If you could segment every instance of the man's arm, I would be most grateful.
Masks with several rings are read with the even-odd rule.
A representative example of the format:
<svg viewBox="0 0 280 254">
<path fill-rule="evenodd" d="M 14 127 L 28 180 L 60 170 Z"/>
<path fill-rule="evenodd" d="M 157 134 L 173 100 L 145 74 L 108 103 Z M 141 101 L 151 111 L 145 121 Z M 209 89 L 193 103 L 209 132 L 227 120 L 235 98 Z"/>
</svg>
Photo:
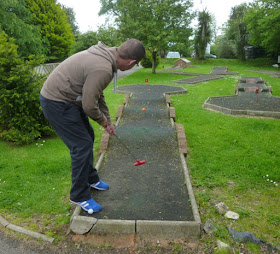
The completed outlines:
<svg viewBox="0 0 280 254">
<path fill-rule="evenodd" d="M 108 85 L 112 81 L 112 76 L 107 72 L 103 70 L 97 70 L 89 74 L 83 87 L 82 105 L 84 112 L 92 119 L 105 128 L 111 135 L 115 135 L 115 130 L 112 124 L 108 108 L 106 104 L 104 96 L 103 91 Z"/>
<path fill-rule="evenodd" d="M 102 123 L 105 125 L 102 125 L 107 131 L 109 134 L 114 135 L 115 133 L 115 129 L 113 124 L 112 123 L 108 107 L 107 106 L 105 99 L 104 94 L 102 93 L 99 99 L 99 107 L 100 109 L 106 117 L 107 121 L 107 123 Z"/>
<path fill-rule="evenodd" d="M 98 70 L 94 70 L 96 71 L 91 72 L 88 76 L 83 87 L 82 96 L 82 106 L 84 111 L 88 116 L 99 124 L 103 126 L 102 124 L 106 119 L 108 123 L 108 120 L 105 114 L 104 113 L 100 107 L 99 102 L 101 95 L 102 97 L 103 91 L 108 85 L 112 79 L 111 75 L 106 71 Z"/>
<path fill-rule="evenodd" d="M 99 108 L 103 113 L 107 119 L 108 123 L 109 124 L 113 123 L 111 121 L 111 119 L 108 107 L 107 106 L 104 95 L 104 94 L 103 92 L 100 96 L 99 101 L 98 99 Z"/>
</svg>

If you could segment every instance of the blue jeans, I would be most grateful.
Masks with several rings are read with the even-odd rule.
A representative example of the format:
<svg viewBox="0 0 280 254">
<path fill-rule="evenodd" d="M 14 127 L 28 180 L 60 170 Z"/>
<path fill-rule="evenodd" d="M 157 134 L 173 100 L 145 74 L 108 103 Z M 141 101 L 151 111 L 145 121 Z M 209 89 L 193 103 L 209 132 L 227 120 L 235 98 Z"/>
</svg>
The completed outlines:
<svg viewBox="0 0 280 254">
<path fill-rule="evenodd" d="M 71 158 L 72 180 L 72 186 L 70 192 L 70 198 L 72 201 L 79 202 L 87 200 L 91 198 L 90 189 L 90 184 L 98 182 L 99 178 L 97 171 L 93 164 L 93 154 L 94 130 L 90 124 L 87 116 L 81 108 L 73 103 L 52 101 L 40 95 L 40 103 L 44 114 L 46 118 L 52 126 L 58 135 L 69 149 Z"/>
</svg>

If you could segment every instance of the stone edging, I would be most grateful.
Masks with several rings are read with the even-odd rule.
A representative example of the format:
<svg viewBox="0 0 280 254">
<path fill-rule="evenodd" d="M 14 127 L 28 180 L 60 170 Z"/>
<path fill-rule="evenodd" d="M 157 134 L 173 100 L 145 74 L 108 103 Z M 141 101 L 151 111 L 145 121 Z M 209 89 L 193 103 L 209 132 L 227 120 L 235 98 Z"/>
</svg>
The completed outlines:
<svg viewBox="0 0 280 254">
<path fill-rule="evenodd" d="M 45 241 L 52 242 L 50 243 L 54 242 L 55 239 L 51 237 L 48 237 L 42 234 L 29 230 L 23 228 L 10 223 L 1 216 L 0 217 L 0 223 L 6 228 L 8 228 L 17 232 L 20 233 L 30 236 L 35 238 L 44 240 Z"/>
<path fill-rule="evenodd" d="M 181 124 L 175 124 L 175 126 L 177 133 L 179 151 L 182 164 L 184 171 L 185 178 L 188 191 L 189 197 L 191 204 L 193 215 L 196 223 L 200 225 L 201 225 L 201 220 L 199 214 L 198 208 L 196 203 L 195 198 L 192 187 L 188 168 L 187 165 L 185 157 L 187 156 L 187 143 L 184 126 Z M 172 94 L 185 93 L 188 91 L 184 91 L 182 92 L 177 92 L 166 94 L 164 95 L 168 107 L 170 107 L 171 103 L 170 96 Z M 170 115 L 170 119 L 172 126 L 174 126 L 175 116 L 173 119 Z M 174 110 L 174 116 L 175 114 L 175 108 Z"/>
<path fill-rule="evenodd" d="M 206 101 L 204 103 L 202 107 L 208 110 L 218 112 L 229 115 L 238 116 L 258 117 L 272 118 L 276 119 L 280 119 L 280 112 L 267 111 L 263 111 L 245 110 L 235 110 L 223 107 L 208 103 L 212 97 L 208 97 Z"/>
<path fill-rule="evenodd" d="M 187 165 L 185 160 L 186 150 L 186 142 L 180 149 L 185 151 L 183 154 L 180 150 L 180 156 L 182 163 L 190 201 L 191 202 L 194 221 L 162 221 L 140 220 L 119 220 L 97 219 L 93 217 L 80 216 L 81 208 L 77 206 L 72 216 L 70 224 L 70 229 L 77 234 L 105 234 L 146 235 L 170 237 L 175 239 L 179 237 L 195 237 L 200 236 L 201 230 L 201 222 L 195 199 L 193 193 Z M 124 107 L 127 107 L 128 100 L 132 95 L 132 93 L 123 92 L 130 95 L 124 99 L 124 106 L 120 106 L 121 109 L 117 118 L 116 126 L 118 126 Z M 104 157 L 104 149 L 103 149 L 96 165 L 98 171 Z M 178 124 L 177 130 L 179 130 L 182 140 L 182 132 L 184 132 L 184 128 Z M 187 93 L 185 91 L 172 92 L 164 95 L 165 97 L 171 94 Z M 174 127 L 174 116 L 173 122 L 172 126 Z M 107 138 L 105 142 L 108 146 Z M 169 108 L 168 101 L 167 104 Z"/>
</svg>

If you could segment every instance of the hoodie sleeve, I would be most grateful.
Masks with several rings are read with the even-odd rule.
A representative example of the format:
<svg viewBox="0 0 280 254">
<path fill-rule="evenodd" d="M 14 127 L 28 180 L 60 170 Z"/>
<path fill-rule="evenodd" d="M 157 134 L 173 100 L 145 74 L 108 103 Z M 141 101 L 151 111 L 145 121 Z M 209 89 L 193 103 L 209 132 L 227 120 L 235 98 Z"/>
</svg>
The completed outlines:
<svg viewBox="0 0 280 254">
<path fill-rule="evenodd" d="M 110 124 L 113 122 L 111 122 L 111 118 L 109 112 L 109 110 L 106 104 L 104 94 L 102 93 L 99 99 L 99 107 L 100 109 L 103 113 L 107 119 L 109 125 Z"/>
<path fill-rule="evenodd" d="M 82 94 L 82 106 L 84 111 L 88 116 L 99 124 L 101 124 L 107 119 L 110 123 L 110 118 L 109 111 L 104 98 L 103 91 L 108 85 L 112 79 L 112 74 L 105 70 L 96 69 L 96 70 L 89 73 L 84 84 Z"/>
</svg>

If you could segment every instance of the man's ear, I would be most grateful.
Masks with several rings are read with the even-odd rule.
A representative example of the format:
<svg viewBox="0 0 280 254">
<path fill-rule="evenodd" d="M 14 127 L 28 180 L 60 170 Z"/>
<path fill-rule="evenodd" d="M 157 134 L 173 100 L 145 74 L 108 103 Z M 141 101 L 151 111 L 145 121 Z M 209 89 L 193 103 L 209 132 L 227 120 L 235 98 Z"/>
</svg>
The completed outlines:
<svg viewBox="0 0 280 254">
<path fill-rule="evenodd" d="M 129 65 L 130 65 L 134 64 L 138 61 L 130 59 L 129 61 Z"/>
</svg>

